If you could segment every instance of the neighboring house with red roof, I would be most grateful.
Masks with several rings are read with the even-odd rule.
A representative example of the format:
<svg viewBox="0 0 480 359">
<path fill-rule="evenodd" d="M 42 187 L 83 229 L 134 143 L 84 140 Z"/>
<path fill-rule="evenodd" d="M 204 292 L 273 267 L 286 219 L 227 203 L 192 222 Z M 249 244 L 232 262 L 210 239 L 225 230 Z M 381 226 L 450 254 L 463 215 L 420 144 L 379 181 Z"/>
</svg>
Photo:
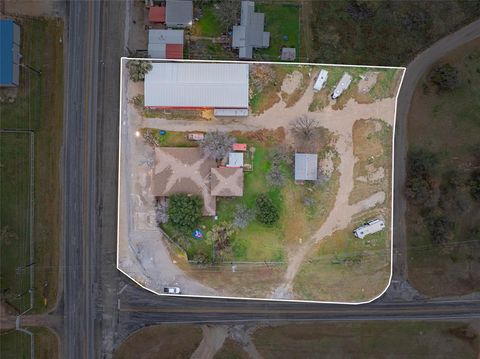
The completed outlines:
<svg viewBox="0 0 480 359">
<path fill-rule="evenodd" d="M 150 29 L 148 39 L 148 53 L 149 57 L 153 58 L 172 59 L 183 59 L 184 30 L 162 29 Z"/>
<path fill-rule="evenodd" d="M 165 23 L 165 19 L 166 9 L 164 6 L 153 6 L 149 8 L 149 14 L 148 19 L 149 17 L 149 22 L 154 23 Z"/>
</svg>

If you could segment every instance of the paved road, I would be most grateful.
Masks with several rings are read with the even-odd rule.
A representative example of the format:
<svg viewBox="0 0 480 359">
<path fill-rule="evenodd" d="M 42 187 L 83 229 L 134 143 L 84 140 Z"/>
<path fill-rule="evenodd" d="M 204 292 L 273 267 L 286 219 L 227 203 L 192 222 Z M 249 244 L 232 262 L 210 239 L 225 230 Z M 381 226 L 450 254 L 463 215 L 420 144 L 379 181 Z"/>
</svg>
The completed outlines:
<svg viewBox="0 0 480 359">
<path fill-rule="evenodd" d="M 65 77 L 66 81 L 65 91 L 63 167 L 64 172 L 63 191 L 64 204 L 63 229 L 64 240 L 63 247 L 64 253 L 63 290 L 64 327 L 63 334 L 63 358 L 94 358 L 94 327 L 96 298 L 94 289 L 95 233 L 95 194 L 96 164 L 95 160 L 96 132 L 96 118 L 97 94 L 100 2 L 67 1 L 66 19 L 67 23 L 65 40 L 67 44 Z"/>
<path fill-rule="evenodd" d="M 406 226 L 405 218 L 406 202 L 404 194 L 406 175 L 406 161 L 408 145 L 407 136 L 407 119 L 411 100 L 417 84 L 428 70 L 430 66 L 447 53 L 452 50 L 479 37 L 480 37 L 480 19 L 454 33 L 438 41 L 420 54 L 408 65 L 398 99 L 397 116 L 395 132 L 395 140 L 394 149 L 395 153 L 394 170 L 394 272 L 393 279 L 400 282 L 408 280 Z"/>
</svg>

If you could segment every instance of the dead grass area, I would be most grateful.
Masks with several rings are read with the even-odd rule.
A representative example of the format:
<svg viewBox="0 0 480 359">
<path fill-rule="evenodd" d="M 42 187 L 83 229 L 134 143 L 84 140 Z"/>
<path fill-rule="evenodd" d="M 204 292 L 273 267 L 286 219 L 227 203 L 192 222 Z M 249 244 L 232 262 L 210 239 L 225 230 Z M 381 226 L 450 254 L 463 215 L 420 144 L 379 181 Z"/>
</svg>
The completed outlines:
<svg viewBox="0 0 480 359">
<path fill-rule="evenodd" d="M 458 322 L 419 322 L 379 321 L 375 322 L 325 322 L 302 324 L 294 324 L 264 327 L 257 329 L 253 335 L 253 342 L 264 359 L 301 358 L 309 357 L 322 358 L 441 358 L 476 358 L 479 339 L 475 330 L 466 323 Z"/>
<path fill-rule="evenodd" d="M 478 167 L 480 142 L 479 130 L 478 101 L 480 82 L 480 50 L 480 41 L 478 39 L 448 54 L 438 63 L 450 63 L 458 69 L 461 80 L 460 86 L 452 91 L 437 91 L 436 87 L 428 80 L 428 73 L 419 84 L 413 97 L 408 120 L 409 148 L 428 150 L 436 156 L 438 162 L 431 176 L 436 197 L 432 204 L 427 206 L 416 205 L 412 202 L 407 202 L 407 234 L 409 281 L 417 290 L 428 296 L 462 295 L 478 291 L 480 287 L 480 230 L 480 203 L 471 197 L 469 183 L 470 173 Z M 443 243 L 435 243 L 428 227 L 429 214 L 440 215 L 453 225 L 449 239 Z"/>
<path fill-rule="evenodd" d="M 130 335 L 116 350 L 113 357 L 116 359 L 124 359 L 139 358 L 146 359 L 153 358 L 157 359 L 186 358 L 191 356 L 200 343 L 203 337 L 201 328 L 197 326 L 187 325 L 159 325 L 144 328 Z"/>
<path fill-rule="evenodd" d="M 242 264 L 237 264 L 233 273 L 230 265 L 218 266 L 195 266 L 191 265 L 187 273 L 191 277 L 213 288 L 219 292 L 219 295 L 253 298 L 265 298 L 270 297 L 272 292 L 281 282 L 286 268 L 285 265 L 260 263 Z"/>
<path fill-rule="evenodd" d="M 354 188 L 350 195 L 349 200 L 350 204 L 356 203 L 361 200 L 367 198 L 375 193 L 382 191 L 387 194 L 387 200 L 391 199 L 390 188 L 391 184 L 392 164 L 391 151 L 392 147 L 393 135 L 391 126 L 380 120 L 366 119 L 355 121 L 353 128 L 353 145 L 354 155 L 359 160 L 355 163 L 354 170 Z"/>
<path fill-rule="evenodd" d="M 313 99 L 310 105 L 309 106 L 309 111 L 311 112 L 320 111 L 324 108 L 328 106 L 330 102 L 330 94 L 328 89 L 326 88 L 325 88 L 320 91 L 314 94 Z"/>
<path fill-rule="evenodd" d="M 299 67 L 298 71 L 300 72 L 302 76 L 299 84 L 297 88 L 290 94 L 283 92 L 281 94 L 282 99 L 285 103 L 286 107 L 292 107 L 301 99 L 310 84 L 311 80 L 312 67 Z"/>
<path fill-rule="evenodd" d="M 227 338 L 224 343 L 221 349 L 214 355 L 213 359 L 247 359 L 251 357 L 243 350 L 241 345 L 237 342 L 229 338 Z"/>
<path fill-rule="evenodd" d="M 244 140 L 251 141 L 259 142 L 267 146 L 274 145 L 285 142 L 286 132 L 284 127 L 279 127 L 273 130 L 269 129 L 260 129 L 262 130 L 244 132 L 238 131 L 232 131 L 231 135 L 237 138 L 238 141 L 246 141 Z"/>
<path fill-rule="evenodd" d="M 337 231 L 320 242 L 312 252 L 302 266 L 294 282 L 294 290 L 296 297 L 309 300 L 318 300 L 339 301 L 358 302 L 370 300 L 381 293 L 388 285 L 390 273 L 390 231 L 386 230 L 362 239 L 353 236 L 352 230 L 371 218 L 384 215 L 383 210 L 373 209 L 362 213 L 354 217 L 349 227 L 345 229 Z"/>
<path fill-rule="evenodd" d="M 32 329 L 33 334 L 34 332 L 35 348 L 35 358 L 42 359 L 55 359 L 59 358 L 59 344 L 57 338 L 48 328 L 37 327 Z"/>
</svg>

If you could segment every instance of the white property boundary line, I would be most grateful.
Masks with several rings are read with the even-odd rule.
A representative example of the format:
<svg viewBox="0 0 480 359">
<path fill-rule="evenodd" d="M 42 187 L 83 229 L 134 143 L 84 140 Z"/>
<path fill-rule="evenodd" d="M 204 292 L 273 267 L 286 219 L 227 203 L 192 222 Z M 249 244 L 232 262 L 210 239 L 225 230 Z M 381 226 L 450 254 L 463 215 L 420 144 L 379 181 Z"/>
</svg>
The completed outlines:
<svg viewBox="0 0 480 359">
<path fill-rule="evenodd" d="M 267 301 L 297 303 L 339 304 L 340 305 L 359 305 L 371 303 L 382 296 L 387 290 L 391 283 L 393 275 L 393 245 L 394 191 L 394 178 L 395 131 L 397 115 L 398 99 L 400 91 L 406 72 L 406 67 L 401 67 L 362 65 L 330 64 L 314 63 L 274 62 L 214 60 L 187 60 L 183 59 L 179 60 L 151 58 L 141 58 L 121 57 L 120 62 L 120 90 L 119 129 L 119 147 L 118 170 L 117 225 L 117 254 L 116 267 L 121 272 L 142 288 L 156 295 L 172 297 L 170 294 L 159 293 L 141 284 L 119 267 L 120 213 L 120 198 L 121 190 L 122 124 L 123 102 L 122 104 L 123 84 L 123 63 L 127 60 L 140 60 L 160 62 L 175 62 L 224 63 L 255 64 L 290 65 L 296 66 L 300 65 L 313 66 L 321 66 L 357 68 L 388 69 L 403 70 L 401 78 L 395 98 L 395 103 L 392 139 L 392 163 L 391 167 L 392 171 L 391 188 L 391 221 L 390 262 L 390 273 L 388 283 L 383 290 L 376 296 L 368 301 L 358 302 L 324 301 L 297 300 L 279 299 L 239 297 L 196 295 L 192 294 L 180 295 L 184 297 L 195 298 L 207 298 L 258 301 Z"/>
</svg>

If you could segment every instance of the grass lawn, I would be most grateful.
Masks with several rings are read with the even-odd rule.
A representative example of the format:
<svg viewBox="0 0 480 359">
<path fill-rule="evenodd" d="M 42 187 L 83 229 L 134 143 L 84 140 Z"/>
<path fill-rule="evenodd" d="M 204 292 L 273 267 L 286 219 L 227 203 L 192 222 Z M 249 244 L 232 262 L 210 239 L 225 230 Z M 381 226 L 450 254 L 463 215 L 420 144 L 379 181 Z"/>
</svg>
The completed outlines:
<svg viewBox="0 0 480 359">
<path fill-rule="evenodd" d="M 30 307 L 30 296 L 28 291 L 31 287 L 30 278 L 30 268 L 24 267 L 30 264 L 30 237 L 31 233 L 30 226 L 31 221 L 30 214 L 31 204 L 30 161 L 31 157 L 30 144 L 31 138 L 29 133 L 0 133 L 0 228 L 2 232 L 0 240 L 0 268 L 1 272 L 0 283 L 0 289 L 2 293 L 2 299 L 6 300 L 20 312 L 22 312 Z"/>
<path fill-rule="evenodd" d="M 131 334 L 116 350 L 113 356 L 114 359 L 129 359 L 133 357 L 146 359 L 189 358 L 199 345 L 203 337 L 201 328 L 199 326 L 187 325 L 158 325 L 144 328 Z"/>
<path fill-rule="evenodd" d="M 420 292 L 432 296 L 460 295 L 478 291 L 480 287 L 480 203 L 471 196 L 469 181 L 471 173 L 480 166 L 480 108 L 478 99 L 480 95 L 480 41 L 476 40 L 447 55 L 442 61 L 454 65 L 459 71 L 461 83 L 455 90 L 438 92 L 435 86 L 427 78 L 419 83 L 413 99 L 408 121 L 409 149 L 419 148 L 428 150 L 436 156 L 438 163 L 431 175 L 433 180 L 434 202 L 423 206 L 409 202 L 407 210 L 408 265 L 410 282 Z M 434 244 L 427 225 L 430 214 L 443 216 L 453 224 L 449 240 L 442 244 Z"/>
<path fill-rule="evenodd" d="M 58 245 L 60 230 L 60 155 L 63 131 L 63 48 L 59 40 L 63 35 L 63 23 L 58 20 L 51 20 L 27 18 L 17 19 L 22 29 L 22 48 L 23 62 L 42 72 L 41 76 L 30 70 L 20 69 L 20 84 L 17 100 L 13 103 L 0 105 L 0 128 L 16 128 L 33 130 L 35 134 L 35 176 L 34 180 L 35 194 L 34 250 L 35 258 L 35 274 L 34 311 L 41 311 L 52 307 L 56 298 L 58 271 Z M 2 148 L 3 152 L 11 149 Z"/>
<path fill-rule="evenodd" d="M 13 330 L 10 331 L 0 332 L 0 357 L 3 359 L 31 359 L 30 351 L 31 353 L 31 340 L 29 335 L 25 333 Z"/>
<path fill-rule="evenodd" d="M 207 5 L 201 8 L 203 13 L 198 22 L 195 22 L 192 28 L 192 34 L 196 36 L 217 37 L 221 35 L 223 31 L 222 27 L 215 14 L 212 6 Z"/>
<path fill-rule="evenodd" d="M 257 329 L 252 335 L 253 341 L 261 356 L 266 359 L 273 358 L 277 359 L 302 357 L 337 358 L 477 358 L 476 345 L 479 339 L 478 334 L 474 329 L 463 323 L 449 322 L 438 322 L 378 321 L 376 322 L 325 322 L 302 324 L 294 324 L 264 327 Z"/>
<path fill-rule="evenodd" d="M 258 59 L 273 61 L 279 61 L 282 47 L 295 47 L 298 55 L 300 50 L 300 30 L 299 15 L 300 9 L 299 5 L 293 4 L 264 4 L 257 4 L 256 11 L 261 13 L 265 13 L 265 31 L 270 32 L 270 46 L 265 49 L 255 49 L 255 58 Z"/>
<path fill-rule="evenodd" d="M 302 266 L 294 282 L 294 290 L 299 298 L 310 300 L 319 300 L 317 299 L 336 301 L 363 301 L 371 299 L 379 294 L 384 290 L 388 283 L 390 271 L 390 230 L 385 230 L 361 239 L 355 238 L 351 231 L 366 221 L 377 216 L 381 213 L 378 209 L 373 209 L 356 216 L 348 228 L 335 232 L 329 237 L 320 242 Z"/>
</svg>

